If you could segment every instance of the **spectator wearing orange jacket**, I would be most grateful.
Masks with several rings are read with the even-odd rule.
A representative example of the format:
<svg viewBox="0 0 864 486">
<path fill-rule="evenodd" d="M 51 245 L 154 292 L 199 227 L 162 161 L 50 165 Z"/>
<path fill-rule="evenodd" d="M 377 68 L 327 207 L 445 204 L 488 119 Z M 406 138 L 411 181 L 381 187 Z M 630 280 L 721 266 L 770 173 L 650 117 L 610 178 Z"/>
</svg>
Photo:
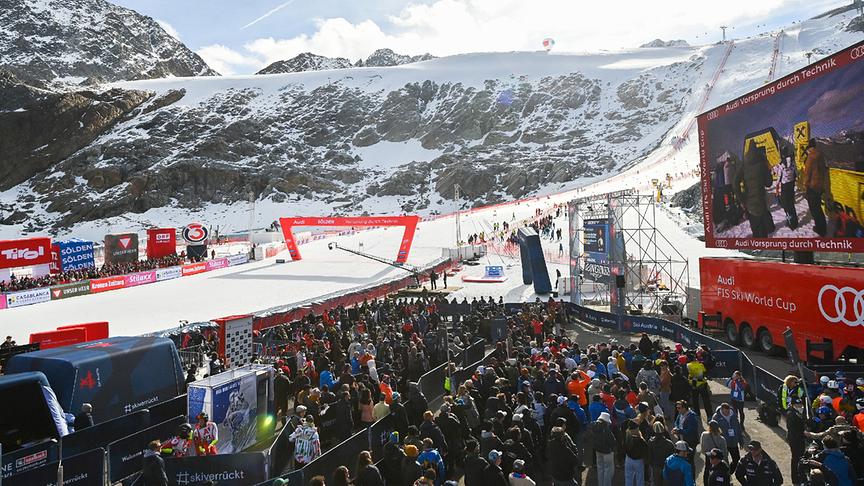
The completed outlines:
<svg viewBox="0 0 864 486">
<path fill-rule="evenodd" d="M 588 404 L 586 390 L 592 379 L 584 372 L 580 370 L 574 370 L 569 379 L 566 385 L 569 395 L 575 395 L 579 397 L 579 402 L 582 407 L 586 407 Z"/>
</svg>

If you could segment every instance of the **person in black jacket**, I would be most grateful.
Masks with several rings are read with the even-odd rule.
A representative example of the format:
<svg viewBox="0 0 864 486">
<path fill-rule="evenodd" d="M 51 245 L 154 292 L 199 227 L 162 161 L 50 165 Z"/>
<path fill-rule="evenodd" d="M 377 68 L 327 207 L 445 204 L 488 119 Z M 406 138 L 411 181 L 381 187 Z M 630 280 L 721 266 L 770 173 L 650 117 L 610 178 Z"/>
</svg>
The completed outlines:
<svg viewBox="0 0 864 486">
<path fill-rule="evenodd" d="M 440 413 L 434 421 L 444 436 L 446 445 L 448 449 L 445 459 L 445 464 L 448 470 L 453 470 L 453 466 L 457 463 L 461 466 L 461 460 L 464 454 L 465 441 L 463 434 L 464 430 L 457 417 L 451 413 L 451 408 L 449 404 L 445 403 L 440 406 Z"/>
<path fill-rule="evenodd" d="M 576 474 L 577 468 L 581 468 L 582 463 L 577 450 L 572 446 L 572 442 L 566 437 L 566 433 L 563 427 L 552 427 L 549 441 L 547 445 L 547 454 L 549 467 L 549 471 L 553 478 L 556 484 L 561 483 L 579 485 Z"/>
<path fill-rule="evenodd" d="M 600 486 L 611 486 L 613 477 L 615 471 L 614 454 L 617 444 L 616 439 L 611 427 L 611 418 L 608 412 L 602 412 L 596 421 L 590 425 L 590 434 L 593 450 L 596 455 L 597 483 Z"/>
<path fill-rule="evenodd" d="M 80 412 L 75 416 L 74 425 L 74 430 L 79 431 L 94 425 L 94 420 L 92 414 L 92 405 L 88 403 L 83 403 Z"/>
<path fill-rule="evenodd" d="M 804 411 L 804 404 L 799 398 L 794 397 L 786 415 L 787 435 L 787 442 L 790 447 L 791 457 L 791 471 L 793 484 L 798 484 L 804 481 L 804 477 L 800 468 L 799 463 L 804 454 L 806 441 L 804 433 L 806 428 L 806 417 L 803 415 Z"/>
<path fill-rule="evenodd" d="M 427 410 L 423 415 L 423 421 L 419 428 L 421 438 L 429 438 L 433 441 L 434 447 L 438 450 L 442 457 L 446 457 L 448 449 L 448 445 L 443 433 L 433 420 L 434 416 L 432 412 Z"/>
<path fill-rule="evenodd" d="M 395 486 L 400 484 L 401 480 L 401 467 L 405 454 L 399 446 L 399 436 L 397 432 L 392 432 L 388 441 L 383 450 L 382 472 L 386 480 L 387 484 Z"/>
<path fill-rule="evenodd" d="M 384 486 L 384 481 L 378 469 L 373 463 L 370 451 L 363 451 L 358 455 L 357 476 L 353 483 L 354 486 Z"/>
<path fill-rule="evenodd" d="M 669 436 L 668 431 L 664 423 L 658 420 L 651 426 L 654 434 L 648 441 L 649 453 L 648 461 L 650 466 L 652 482 L 657 486 L 663 486 L 663 481 L 662 472 L 664 468 L 666 459 L 670 456 L 675 454 L 675 445 Z"/>
<path fill-rule="evenodd" d="M 510 486 L 506 476 L 500 466 L 502 453 L 497 450 L 491 450 L 488 455 L 488 462 L 483 472 L 484 486 Z"/>
<path fill-rule="evenodd" d="M 162 446 L 160 440 L 155 440 L 150 442 L 143 454 L 142 478 L 145 486 L 168 486 L 169 484 L 165 469 L 165 465 L 164 461 L 161 457 L 159 452 Z"/>
<path fill-rule="evenodd" d="M 484 470 L 488 464 L 487 460 L 483 458 L 479 455 L 479 444 L 473 440 L 469 440 L 466 444 L 466 455 L 464 469 L 464 482 L 465 486 L 484 486 Z"/>
<path fill-rule="evenodd" d="M 723 460 L 723 452 L 717 448 L 713 448 L 707 455 L 709 463 L 706 465 L 706 469 L 704 483 L 705 486 L 727 486 L 731 485 L 731 475 L 729 468 Z"/>
<path fill-rule="evenodd" d="M 749 453 L 742 458 L 735 472 L 735 476 L 742 486 L 778 486 L 783 484 L 783 480 L 782 475 L 775 461 L 768 456 L 763 450 L 759 441 L 751 441 L 748 445 L 748 449 Z"/>
<path fill-rule="evenodd" d="M 404 406 L 401 402 L 401 395 L 397 392 L 393 392 L 391 397 L 392 401 L 389 407 L 392 422 L 394 430 L 399 433 L 400 437 L 404 437 L 407 435 L 409 424 L 408 414 Z"/>
</svg>

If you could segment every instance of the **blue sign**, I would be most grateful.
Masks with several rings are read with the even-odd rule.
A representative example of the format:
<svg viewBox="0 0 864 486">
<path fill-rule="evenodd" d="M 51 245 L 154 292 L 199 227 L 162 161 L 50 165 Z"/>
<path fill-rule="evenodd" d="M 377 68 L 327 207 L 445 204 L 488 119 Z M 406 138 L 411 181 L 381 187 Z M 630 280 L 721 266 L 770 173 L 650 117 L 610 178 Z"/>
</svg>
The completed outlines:
<svg viewBox="0 0 864 486">
<path fill-rule="evenodd" d="M 502 278 L 504 275 L 504 271 L 503 266 L 485 266 L 485 273 L 484 278 Z"/>
<path fill-rule="evenodd" d="M 606 220 L 586 220 L 584 224 L 584 250 L 589 261 L 600 264 L 607 264 L 609 257 L 610 223 L 607 218 Z"/>
<path fill-rule="evenodd" d="M 95 266 L 93 246 L 93 242 L 77 239 L 61 241 L 55 243 L 60 248 L 61 267 L 61 271 L 65 272 L 69 271 L 94 268 Z"/>
</svg>

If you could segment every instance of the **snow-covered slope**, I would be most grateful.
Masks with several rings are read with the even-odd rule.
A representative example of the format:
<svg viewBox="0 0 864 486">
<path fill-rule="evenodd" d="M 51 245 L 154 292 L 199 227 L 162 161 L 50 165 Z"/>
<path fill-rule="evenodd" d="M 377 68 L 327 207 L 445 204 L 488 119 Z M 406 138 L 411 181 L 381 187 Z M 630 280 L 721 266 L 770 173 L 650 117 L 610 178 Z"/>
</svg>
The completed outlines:
<svg viewBox="0 0 864 486">
<path fill-rule="evenodd" d="M 453 211 L 453 184 L 461 185 L 461 207 L 582 188 L 579 194 L 629 187 L 647 187 L 652 179 L 674 178 L 676 189 L 693 183 L 698 160 L 692 120 L 697 113 L 764 84 L 771 67 L 775 32 L 713 46 L 637 49 L 608 53 L 555 53 L 526 52 L 468 54 L 391 67 L 252 76 L 179 78 L 120 83 L 112 87 L 153 92 L 151 99 L 84 149 L 0 195 L 0 222 L 13 205 L 29 219 L 0 227 L 4 235 L 55 226 L 58 233 L 97 237 L 109 231 L 152 224 L 185 225 L 191 216 L 228 230 L 248 227 L 250 194 L 256 201 L 255 222 L 260 226 L 285 215 Z M 817 49 L 827 54 L 861 39 L 862 33 L 844 30 L 854 16 L 852 12 L 802 22 L 784 32 L 777 76 L 806 64 L 802 51 Z"/>
<path fill-rule="evenodd" d="M 7 69 L 21 79 L 45 81 L 58 79 L 69 82 L 79 82 L 88 78 L 92 81 L 107 81 L 178 76 L 216 75 L 203 60 L 179 41 L 170 35 L 153 19 L 102 0 L 0 0 L 0 69 Z"/>
</svg>

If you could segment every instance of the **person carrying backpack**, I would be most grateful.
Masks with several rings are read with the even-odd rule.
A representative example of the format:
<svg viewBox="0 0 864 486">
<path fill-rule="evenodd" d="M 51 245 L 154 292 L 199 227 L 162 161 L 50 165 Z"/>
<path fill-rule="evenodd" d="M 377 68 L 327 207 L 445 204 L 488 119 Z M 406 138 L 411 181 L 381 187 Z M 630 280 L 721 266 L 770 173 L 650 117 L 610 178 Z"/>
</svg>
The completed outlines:
<svg viewBox="0 0 864 486">
<path fill-rule="evenodd" d="M 691 465 L 688 459 L 688 456 L 691 449 L 685 441 L 679 440 L 675 445 L 675 453 L 671 455 L 666 459 L 662 474 L 665 485 L 672 486 L 695 486 L 695 482 Z"/>
</svg>

